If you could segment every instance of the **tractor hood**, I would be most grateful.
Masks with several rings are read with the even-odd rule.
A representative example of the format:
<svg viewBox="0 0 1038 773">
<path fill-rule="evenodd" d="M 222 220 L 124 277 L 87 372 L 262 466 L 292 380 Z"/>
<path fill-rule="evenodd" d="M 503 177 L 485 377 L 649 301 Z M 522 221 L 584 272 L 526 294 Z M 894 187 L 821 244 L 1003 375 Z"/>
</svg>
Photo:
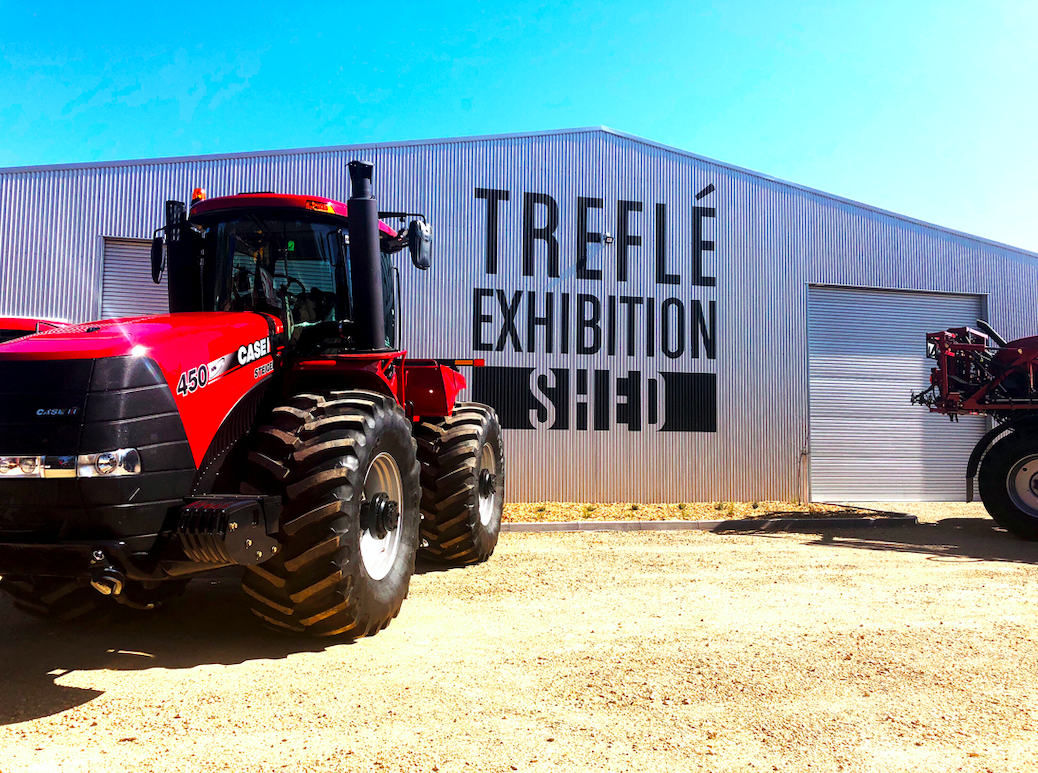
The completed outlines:
<svg viewBox="0 0 1038 773">
<path fill-rule="evenodd" d="M 48 393 L 74 395 L 141 388 L 147 384 L 164 385 L 170 397 L 166 413 L 174 406 L 190 442 L 195 464 L 200 465 L 221 423 L 242 399 L 264 387 L 274 371 L 274 342 L 283 329 L 279 319 L 250 312 L 181 313 L 177 314 L 112 320 L 73 325 L 25 337 L 0 345 L 0 395 L 29 397 L 42 389 Z M 0 425 L 4 420 L 4 407 L 0 403 Z"/>
<path fill-rule="evenodd" d="M 250 312 L 214 312 L 179 314 L 108 320 L 65 326 L 22 338 L 0 346 L 0 359 L 30 359 L 34 360 L 83 359 L 118 356 L 148 356 L 162 364 L 177 359 L 177 353 L 187 350 L 194 354 L 197 347 L 232 340 L 275 334 L 281 330 L 281 323 L 273 318 Z"/>
</svg>

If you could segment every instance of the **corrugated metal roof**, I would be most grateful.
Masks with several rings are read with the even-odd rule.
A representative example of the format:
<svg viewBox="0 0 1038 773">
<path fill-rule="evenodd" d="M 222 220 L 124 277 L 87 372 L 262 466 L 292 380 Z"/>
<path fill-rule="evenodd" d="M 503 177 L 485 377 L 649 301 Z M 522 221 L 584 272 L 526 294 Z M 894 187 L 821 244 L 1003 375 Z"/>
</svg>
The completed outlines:
<svg viewBox="0 0 1038 773">
<path fill-rule="evenodd" d="M 178 156 L 103 162 L 93 162 L 0 168 L 0 176 L 23 173 L 126 167 L 254 158 L 266 158 L 316 153 L 345 152 L 493 141 L 592 133 L 604 133 L 711 165 L 832 201 L 861 208 L 881 215 L 964 239 L 1009 250 L 1030 258 L 1038 258 L 1038 252 L 1032 251 L 929 222 L 725 162 L 604 126 L 592 126 L 550 130 L 414 140 L 322 146 L 304 148 L 250 151 L 233 153 Z"/>
</svg>

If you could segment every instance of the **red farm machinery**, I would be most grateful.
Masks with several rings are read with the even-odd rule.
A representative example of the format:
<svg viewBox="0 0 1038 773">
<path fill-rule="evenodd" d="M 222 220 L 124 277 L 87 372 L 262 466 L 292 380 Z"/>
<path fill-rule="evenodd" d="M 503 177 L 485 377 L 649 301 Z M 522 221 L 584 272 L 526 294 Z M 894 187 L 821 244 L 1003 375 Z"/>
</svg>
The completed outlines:
<svg viewBox="0 0 1038 773">
<path fill-rule="evenodd" d="M 348 205 L 321 197 L 251 193 L 208 199 L 197 189 L 190 204 L 166 202 L 166 222 L 152 244 L 152 276 L 157 281 L 167 271 L 171 314 L 59 326 L 0 345 L 0 587 L 23 611 L 59 619 L 87 619 L 116 611 L 156 608 L 183 590 L 193 576 L 215 568 L 244 565 L 243 585 L 253 612 L 270 626 L 297 633 L 354 638 L 378 632 L 400 611 L 419 552 L 450 565 L 487 560 L 497 543 L 504 498 L 505 468 L 500 426 L 490 407 L 456 400 L 467 383 L 456 362 L 410 359 L 400 343 L 399 278 L 393 257 L 407 250 L 418 269 L 430 267 L 431 231 L 420 215 L 400 234 L 381 220 L 371 189 L 373 166 L 355 161 L 348 165 L 352 188 Z"/>
<path fill-rule="evenodd" d="M 65 324 L 65 322 L 23 317 L 0 317 L 0 344 L 25 336 L 57 328 Z"/>
<path fill-rule="evenodd" d="M 986 321 L 978 320 L 978 329 L 963 327 L 926 334 L 927 355 L 938 363 L 932 370 L 930 388 L 912 396 L 912 401 L 956 420 L 959 415 L 989 415 L 994 421 L 994 427 L 983 436 L 972 452 L 966 468 L 967 502 L 974 499 L 974 479 L 978 482 L 980 496 L 988 512 L 999 525 L 1022 539 L 1038 540 L 1038 363 L 1038 337 L 1030 337 L 1006 342 Z"/>
</svg>

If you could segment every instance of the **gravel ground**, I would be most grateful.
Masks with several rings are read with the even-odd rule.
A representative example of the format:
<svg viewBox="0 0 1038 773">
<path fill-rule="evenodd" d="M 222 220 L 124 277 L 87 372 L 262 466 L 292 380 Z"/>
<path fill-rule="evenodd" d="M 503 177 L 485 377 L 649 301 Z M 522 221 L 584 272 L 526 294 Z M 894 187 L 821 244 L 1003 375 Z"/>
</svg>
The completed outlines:
<svg viewBox="0 0 1038 773">
<path fill-rule="evenodd" d="M 506 534 L 489 564 L 451 571 L 422 571 L 399 618 L 380 635 L 351 644 L 294 640 L 267 634 L 252 622 L 231 574 L 194 583 L 178 606 L 142 625 L 92 631 L 54 628 L 21 616 L 0 600 L 0 771 L 555 771 L 1017 771 L 1038 769 L 1037 548 L 994 529 L 977 506 L 900 506 L 925 521 L 916 527 L 786 533 L 727 536 L 696 532 Z"/>
<path fill-rule="evenodd" d="M 877 515 L 873 508 L 842 504 L 773 502 L 710 502 L 645 504 L 611 503 L 530 502 L 505 504 L 503 520 L 509 522 L 619 521 L 628 520 L 705 520 L 758 519 L 782 517 L 813 518 Z"/>
</svg>

